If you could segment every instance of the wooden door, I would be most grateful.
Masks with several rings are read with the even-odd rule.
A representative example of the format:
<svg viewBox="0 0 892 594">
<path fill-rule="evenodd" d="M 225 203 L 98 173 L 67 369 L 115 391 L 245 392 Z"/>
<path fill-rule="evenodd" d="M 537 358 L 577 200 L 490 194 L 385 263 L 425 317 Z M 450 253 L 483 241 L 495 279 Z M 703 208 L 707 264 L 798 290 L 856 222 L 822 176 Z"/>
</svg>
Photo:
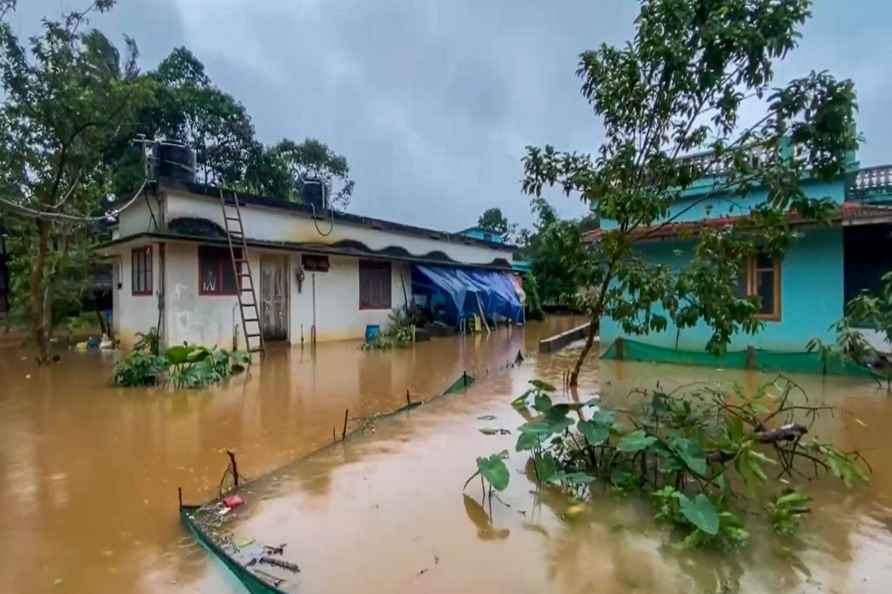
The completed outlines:
<svg viewBox="0 0 892 594">
<path fill-rule="evenodd" d="M 283 340 L 287 339 L 288 314 L 288 293 L 287 258 L 282 256 L 262 255 L 260 259 L 261 269 L 260 287 L 261 299 L 261 317 L 264 340 Z"/>
</svg>

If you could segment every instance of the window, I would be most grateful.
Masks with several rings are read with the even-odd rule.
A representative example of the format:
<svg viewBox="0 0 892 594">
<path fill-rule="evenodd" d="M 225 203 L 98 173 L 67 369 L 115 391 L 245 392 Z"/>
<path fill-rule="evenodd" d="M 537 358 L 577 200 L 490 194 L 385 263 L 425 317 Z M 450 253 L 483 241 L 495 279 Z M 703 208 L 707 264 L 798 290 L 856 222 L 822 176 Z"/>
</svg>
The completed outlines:
<svg viewBox="0 0 892 594">
<path fill-rule="evenodd" d="M 764 320 L 779 321 L 781 317 L 780 308 L 780 283 L 781 271 L 779 259 L 768 255 L 761 254 L 749 258 L 740 280 L 739 291 L 742 296 L 751 296 L 759 298 L 759 310 L 755 317 Z"/>
<path fill-rule="evenodd" d="M 132 265 L 131 269 L 132 277 L 132 295 L 151 295 L 153 290 L 152 251 L 152 246 L 148 246 L 132 250 Z"/>
<path fill-rule="evenodd" d="M 391 309 L 391 262 L 367 261 L 360 260 L 359 265 L 359 309 Z"/>
<path fill-rule="evenodd" d="M 232 259 L 228 247 L 202 246 L 198 250 L 199 262 L 199 295 L 235 295 L 237 291 L 237 284 L 234 274 Z M 241 249 L 235 248 L 235 258 L 241 258 Z"/>
</svg>

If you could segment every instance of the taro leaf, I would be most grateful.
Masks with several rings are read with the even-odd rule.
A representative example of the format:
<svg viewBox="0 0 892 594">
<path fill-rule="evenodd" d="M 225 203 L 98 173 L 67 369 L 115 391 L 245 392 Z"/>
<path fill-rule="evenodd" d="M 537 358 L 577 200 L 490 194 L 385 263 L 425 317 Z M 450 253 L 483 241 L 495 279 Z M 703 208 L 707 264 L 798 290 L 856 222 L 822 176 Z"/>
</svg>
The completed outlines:
<svg viewBox="0 0 892 594">
<path fill-rule="evenodd" d="M 205 359 L 211 354 L 209 350 L 203 347 L 194 347 L 188 354 L 186 359 L 190 362 L 197 362 Z"/>
<path fill-rule="evenodd" d="M 698 441 L 694 439 L 676 439 L 672 445 L 674 451 L 690 470 L 699 476 L 704 477 L 707 473 L 707 466 L 705 454 Z"/>
<path fill-rule="evenodd" d="M 499 433 L 499 429 L 489 427 L 479 428 L 480 433 L 484 434 L 485 435 L 496 435 Z"/>
<path fill-rule="evenodd" d="M 700 530 L 705 533 L 714 536 L 718 534 L 720 521 L 719 516 L 710 500 L 702 493 L 692 499 L 683 494 L 679 494 L 680 506 L 680 510 L 684 517 Z"/>
<path fill-rule="evenodd" d="M 657 438 L 646 434 L 644 430 L 638 430 L 623 436 L 618 442 L 617 449 L 622 452 L 632 453 L 641 451 L 648 448 L 657 442 Z"/>
<path fill-rule="evenodd" d="M 579 421 L 578 427 L 588 443 L 593 446 L 597 446 L 602 444 L 609 438 L 610 432 L 609 426 L 597 423 L 593 421 Z"/>
<path fill-rule="evenodd" d="M 527 398 L 530 392 L 526 392 L 511 401 L 511 405 L 514 409 L 519 410 L 525 410 L 527 407 Z"/>
<path fill-rule="evenodd" d="M 489 421 L 497 419 L 495 415 L 484 415 L 476 418 L 479 420 L 488 421 Z"/>
<path fill-rule="evenodd" d="M 605 410 L 598 410 L 593 416 L 591 420 L 595 423 L 601 425 L 607 426 L 609 429 L 615 422 L 616 416 L 613 411 Z"/>
<path fill-rule="evenodd" d="M 181 345 L 177 345 L 166 350 L 164 354 L 165 358 L 173 365 L 179 365 L 188 362 L 189 353 L 193 350 L 189 347 Z"/>
<path fill-rule="evenodd" d="M 515 447 L 516 451 L 532 450 L 540 446 L 540 435 L 530 432 L 522 432 L 518 437 L 517 442 Z"/>
<path fill-rule="evenodd" d="M 545 438 L 553 434 L 562 432 L 573 424 L 571 420 L 565 417 L 554 419 L 546 417 L 528 422 L 518 428 L 523 433 L 533 433 Z"/>
<path fill-rule="evenodd" d="M 537 479 L 542 482 L 552 482 L 559 473 L 558 463 L 550 453 L 546 453 L 534 458 L 533 459 Z"/>
<path fill-rule="evenodd" d="M 543 437 L 549 436 L 552 432 L 550 424 L 543 420 L 533 420 L 535 421 L 530 421 L 517 428 L 522 434 L 534 434 Z"/>
<path fill-rule="evenodd" d="M 562 403 L 551 406 L 546 412 L 546 418 L 551 421 L 560 421 L 567 416 L 571 409 L 570 404 Z"/>
<path fill-rule="evenodd" d="M 547 392 L 553 392 L 557 389 L 552 385 L 543 381 L 536 379 L 528 381 L 536 389 Z"/>
<path fill-rule="evenodd" d="M 478 471 L 489 484 L 498 491 L 504 490 L 507 486 L 510 478 L 508 469 L 503 458 L 508 454 L 504 452 L 486 457 L 477 457 L 477 463 Z"/>
<path fill-rule="evenodd" d="M 534 399 L 533 408 L 538 411 L 544 413 L 548 411 L 552 408 L 552 402 L 549 396 L 545 394 L 537 394 Z"/>
</svg>

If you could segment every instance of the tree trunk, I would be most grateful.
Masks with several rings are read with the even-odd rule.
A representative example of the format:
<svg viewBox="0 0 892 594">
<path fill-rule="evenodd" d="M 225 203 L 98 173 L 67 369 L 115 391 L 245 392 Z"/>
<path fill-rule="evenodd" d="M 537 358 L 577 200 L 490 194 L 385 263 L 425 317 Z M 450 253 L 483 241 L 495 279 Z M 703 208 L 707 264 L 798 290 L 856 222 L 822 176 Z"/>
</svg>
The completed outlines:
<svg viewBox="0 0 892 594">
<path fill-rule="evenodd" d="M 574 387 L 578 386 L 578 380 L 582 366 L 594 343 L 594 339 L 598 330 L 600 315 L 593 312 L 591 316 L 590 323 L 585 344 L 575 364 L 569 379 L 569 386 Z"/>
<path fill-rule="evenodd" d="M 49 223 L 43 220 L 38 219 L 36 223 L 38 230 L 38 239 L 37 254 L 33 264 L 30 280 L 30 301 L 29 305 L 32 335 L 34 339 L 38 350 L 37 361 L 40 366 L 49 363 L 49 323 L 48 282 L 46 278 L 47 259 L 49 248 Z"/>
</svg>

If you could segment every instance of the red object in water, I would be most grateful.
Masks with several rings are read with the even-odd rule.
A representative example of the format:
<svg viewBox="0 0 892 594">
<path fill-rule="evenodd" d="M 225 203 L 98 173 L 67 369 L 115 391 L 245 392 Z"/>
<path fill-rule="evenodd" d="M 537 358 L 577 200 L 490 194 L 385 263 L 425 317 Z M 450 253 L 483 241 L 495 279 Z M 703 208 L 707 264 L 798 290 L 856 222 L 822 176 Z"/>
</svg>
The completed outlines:
<svg viewBox="0 0 892 594">
<path fill-rule="evenodd" d="M 235 495 L 231 495 L 223 498 L 223 504 L 228 508 L 235 508 L 244 504 L 245 502 L 243 498 L 237 494 Z"/>
</svg>

